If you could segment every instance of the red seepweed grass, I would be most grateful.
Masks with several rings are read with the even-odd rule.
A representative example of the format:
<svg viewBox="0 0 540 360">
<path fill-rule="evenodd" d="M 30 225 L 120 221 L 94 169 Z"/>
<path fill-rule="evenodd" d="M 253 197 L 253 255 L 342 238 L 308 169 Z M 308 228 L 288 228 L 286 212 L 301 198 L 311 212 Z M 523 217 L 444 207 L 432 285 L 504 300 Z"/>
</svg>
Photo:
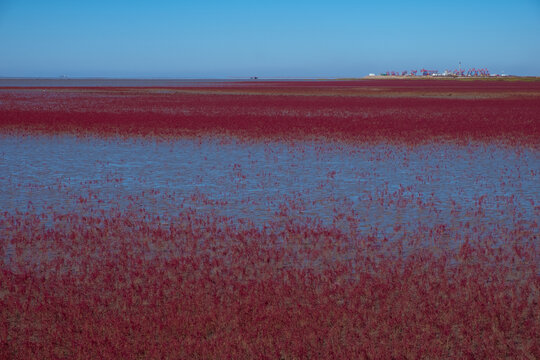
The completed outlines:
<svg viewBox="0 0 540 360">
<path fill-rule="evenodd" d="M 335 206 L 332 221 L 324 223 L 295 211 L 307 206 L 301 196 L 285 199 L 273 218 L 261 224 L 233 217 L 225 219 L 217 210 L 226 204 L 195 193 L 182 211 L 157 213 L 132 194 L 121 201 L 100 198 L 99 194 L 58 186 L 68 209 L 44 206 L 45 211 L 5 211 L 0 218 L 0 357 L 25 359 L 92 358 L 270 358 L 282 359 L 325 358 L 389 359 L 394 358 L 540 358 L 540 246 L 537 220 L 540 209 L 533 200 L 529 210 L 507 215 L 508 222 L 495 223 L 486 217 L 484 197 L 475 198 L 474 204 L 452 204 L 469 208 L 467 222 L 420 223 L 392 240 L 374 230 L 360 231 L 361 216 L 330 195 L 327 201 Z M 413 144 L 446 141 L 461 143 L 520 144 L 538 151 L 540 106 L 536 84 L 518 84 L 442 82 L 411 82 L 373 82 L 384 88 L 384 96 L 365 95 L 370 91 L 339 82 L 320 84 L 283 83 L 237 84 L 215 88 L 165 89 L 11 89 L 0 92 L 0 131 L 4 136 L 59 135 L 114 137 L 145 137 L 169 140 L 181 137 L 234 136 L 245 141 L 283 141 L 315 138 L 339 143 L 376 142 Z M 404 188 L 392 194 L 383 183 L 372 191 L 369 202 L 387 209 L 412 207 L 422 213 L 438 213 L 433 198 L 406 197 Z M 516 207 L 513 194 L 489 204 L 502 213 Z M 466 94 L 460 99 L 441 98 L 444 92 Z M 155 204 L 161 201 L 156 188 L 147 195 Z M 242 170 L 235 165 L 232 175 L 242 179 Z M 418 174 L 421 184 L 434 180 Z M 334 182 L 335 172 L 328 172 L 327 181 Z M 401 224 L 395 223 L 394 232 L 401 233 Z M 474 98 L 479 93 L 490 96 Z"/>
<path fill-rule="evenodd" d="M 430 247 L 420 246 L 411 240 L 390 243 L 385 240 L 344 231 L 333 226 L 314 226 L 300 219 L 287 218 L 285 224 L 269 224 L 263 229 L 210 216 L 199 217 L 193 210 L 167 219 L 145 214 L 143 210 L 131 214 L 115 210 L 96 212 L 88 210 L 64 215 L 5 214 L 2 220 L 2 238 L 10 241 L 2 247 L 4 262 L 0 275 L 1 292 L 1 355 L 6 358 L 295 358 L 416 358 L 420 357 L 453 358 L 534 358 L 539 355 L 540 307 L 538 302 L 540 289 L 538 237 L 525 230 L 512 238 L 472 240 L 449 247 L 436 235 Z"/>
<path fill-rule="evenodd" d="M 490 82 L 471 83 L 451 82 L 449 89 L 459 95 L 474 93 L 479 97 L 455 98 L 432 92 L 445 88 L 427 85 L 440 82 L 403 81 L 391 86 L 376 88 L 364 85 L 365 91 L 345 97 L 342 92 L 357 89 L 348 82 L 257 83 L 253 85 L 238 83 L 225 84 L 219 88 L 181 88 L 175 89 L 101 88 L 5 89 L 0 94 L 0 133 L 74 134 L 81 136 L 92 134 L 103 136 L 151 136 L 159 138 L 173 138 L 177 136 L 233 135 L 248 139 L 321 138 L 345 141 L 395 141 L 415 143 L 443 139 L 462 141 L 477 140 L 538 143 L 540 136 L 539 116 L 540 112 L 539 90 L 535 83 L 521 83 L 513 87 L 487 86 Z M 395 92 L 402 93 L 407 97 L 388 97 Z M 300 87 L 299 94 L 286 92 Z M 494 98 L 482 98 L 486 95 L 501 95 Z M 432 91 L 426 97 L 421 94 L 426 91 Z"/>
</svg>

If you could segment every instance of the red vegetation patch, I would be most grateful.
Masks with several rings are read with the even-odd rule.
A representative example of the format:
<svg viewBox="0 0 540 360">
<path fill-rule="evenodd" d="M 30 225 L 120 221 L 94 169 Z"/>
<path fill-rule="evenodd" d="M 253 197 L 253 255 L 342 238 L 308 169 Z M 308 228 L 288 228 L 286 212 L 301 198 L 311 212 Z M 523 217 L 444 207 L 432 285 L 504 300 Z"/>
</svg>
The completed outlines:
<svg viewBox="0 0 540 360">
<path fill-rule="evenodd" d="M 512 167 L 499 174 L 505 192 L 499 197 L 473 193 L 462 202 L 441 203 L 433 193 L 415 197 L 403 187 L 392 193 L 385 178 L 370 191 L 368 203 L 390 213 L 398 208 L 391 241 L 374 228 L 366 231 L 364 214 L 355 212 L 347 195 L 339 195 L 331 186 L 341 174 L 324 167 L 330 161 L 321 150 L 316 157 L 330 190 L 325 200 L 333 210 L 330 222 L 303 215 L 302 189 L 292 198 L 279 194 L 280 208 L 270 220 L 257 224 L 252 219 L 224 218 L 219 211 L 228 202 L 211 199 L 194 190 L 186 206 L 175 212 L 155 213 L 160 204 L 176 203 L 187 194 L 158 196 L 162 186 L 148 184 L 147 198 L 122 191 L 122 178 L 104 176 L 119 189 L 101 196 L 99 179 L 70 173 L 80 186 L 64 187 L 62 170 L 38 169 L 27 183 L 17 183 L 24 171 L 0 176 L 14 191 L 3 198 L 15 203 L 28 186 L 30 195 L 51 193 L 51 200 L 39 199 L 44 212 L 10 210 L 0 214 L 0 358 L 43 359 L 189 358 L 364 359 L 417 358 L 540 358 L 540 251 L 537 195 L 525 193 L 539 172 L 534 160 L 540 143 L 540 106 L 537 83 L 401 81 L 360 82 L 274 82 L 222 84 L 218 87 L 171 89 L 5 89 L 0 91 L 0 134 L 144 137 L 168 140 L 184 136 L 236 136 L 249 141 L 288 140 L 318 138 L 327 141 L 376 141 L 413 143 L 438 141 L 508 143 L 532 145 L 532 160 L 524 162 L 526 176 L 511 176 Z M 451 174 L 447 183 L 434 178 L 427 164 L 416 177 L 420 185 L 432 183 L 458 191 L 476 191 L 458 183 L 466 174 Z M 249 192 L 240 165 L 234 164 L 230 192 Z M 418 210 L 418 216 L 434 215 L 438 222 L 413 221 L 410 228 L 404 228 L 403 210 Z M 515 94 L 498 98 L 441 98 L 445 91 L 452 93 Z M 374 149 L 372 158 L 391 156 L 408 164 L 407 147 L 398 157 L 385 146 Z M 446 217 L 439 207 L 448 205 L 450 215 L 464 210 L 466 222 Z M 381 176 L 373 169 L 360 169 L 352 179 Z M 396 94 L 427 92 L 437 97 L 389 97 Z M 377 96 L 357 95 L 379 85 L 385 90 Z M 276 180 L 265 172 L 259 178 L 264 200 L 264 182 Z M 273 176 L 290 177 L 292 164 Z M 53 174 L 59 178 L 48 184 L 34 184 Z M 447 156 L 447 161 L 475 161 Z M 491 219 L 485 214 L 491 211 L 501 216 Z M 300 142 L 292 151 L 304 151 Z"/>
<path fill-rule="evenodd" d="M 201 218 L 191 211 L 168 219 L 151 216 L 140 211 L 133 213 L 113 211 L 105 213 L 86 211 L 79 214 L 39 216 L 30 214 L 4 215 L 1 224 L 3 266 L 0 272 L 0 354 L 5 358 L 286 358 L 501 358 L 539 358 L 540 350 L 537 335 L 540 331 L 540 278 L 538 237 L 525 235 L 504 239 L 469 240 L 449 249 L 440 230 L 433 229 L 433 245 L 427 248 L 415 246 L 414 240 L 394 243 L 341 230 L 333 226 L 318 226 L 293 219 L 261 229 L 212 217 Z"/>
<path fill-rule="evenodd" d="M 260 138 L 321 138 L 350 141 L 402 141 L 414 143 L 443 138 L 460 141 L 477 140 L 500 140 L 538 143 L 540 136 L 540 102 L 537 97 L 509 97 L 494 99 L 467 99 L 407 97 L 391 98 L 383 96 L 397 87 L 386 87 L 379 97 L 355 96 L 284 95 L 291 85 L 270 83 L 273 92 L 269 94 L 227 94 L 227 90 L 238 89 L 239 84 L 217 88 L 199 88 L 213 93 L 181 92 L 189 89 L 83 89 L 11 90 L 0 93 L 0 132 L 59 134 L 64 133 L 75 134 L 172 137 L 190 135 L 229 134 L 251 139 Z M 465 93 L 478 88 L 472 85 L 468 88 L 461 82 L 452 89 Z M 240 89 L 245 92 L 265 90 L 264 83 Z M 422 86 L 412 87 L 405 82 L 400 84 L 405 91 L 422 92 Z M 325 86 L 323 81 L 316 90 L 329 89 L 339 95 L 340 87 Z M 311 89 L 300 82 L 306 90 Z M 509 84 L 507 91 L 514 89 Z M 488 92 L 497 92 L 488 87 Z"/>
</svg>

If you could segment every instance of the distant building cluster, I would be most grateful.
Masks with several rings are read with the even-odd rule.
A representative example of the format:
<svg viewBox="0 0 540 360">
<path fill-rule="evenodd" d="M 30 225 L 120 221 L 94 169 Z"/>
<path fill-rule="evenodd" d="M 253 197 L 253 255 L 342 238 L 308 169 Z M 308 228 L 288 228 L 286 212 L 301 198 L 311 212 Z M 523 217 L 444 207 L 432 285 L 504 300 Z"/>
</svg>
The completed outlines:
<svg viewBox="0 0 540 360">
<path fill-rule="evenodd" d="M 438 70 L 421 69 L 420 71 L 416 70 L 406 71 L 388 71 L 384 73 L 380 73 L 379 76 L 420 76 L 443 77 L 486 77 L 509 76 L 505 74 L 491 74 L 487 68 L 472 68 L 465 70 L 460 68 L 453 70 L 446 70 L 440 74 Z M 375 74 L 370 72 L 369 76 L 378 76 Z"/>
</svg>

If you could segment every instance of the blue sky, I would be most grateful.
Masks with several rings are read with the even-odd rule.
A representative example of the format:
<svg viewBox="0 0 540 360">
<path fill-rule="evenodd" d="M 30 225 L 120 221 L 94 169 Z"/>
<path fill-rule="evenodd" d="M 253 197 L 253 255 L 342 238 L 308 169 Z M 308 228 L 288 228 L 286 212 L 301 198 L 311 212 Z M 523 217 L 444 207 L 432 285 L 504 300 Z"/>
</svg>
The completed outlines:
<svg viewBox="0 0 540 360">
<path fill-rule="evenodd" d="M 444 70 L 457 68 L 459 60 L 465 67 L 487 67 L 493 73 L 505 73 L 521 75 L 540 75 L 540 0 L 490 1 L 339 1 L 265 1 L 232 0 L 228 1 L 74 1 L 0 0 L 0 76 L 146 77 L 225 78 L 257 76 L 262 77 L 358 77 L 390 70 L 405 70 L 425 68 Z"/>
</svg>

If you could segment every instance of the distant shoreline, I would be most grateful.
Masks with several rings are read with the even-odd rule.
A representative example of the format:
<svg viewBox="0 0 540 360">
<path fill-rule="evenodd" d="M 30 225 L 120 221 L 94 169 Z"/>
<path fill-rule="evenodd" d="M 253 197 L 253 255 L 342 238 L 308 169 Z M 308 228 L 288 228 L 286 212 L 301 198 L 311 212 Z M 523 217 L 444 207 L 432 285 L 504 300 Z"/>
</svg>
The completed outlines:
<svg viewBox="0 0 540 360">
<path fill-rule="evenodd" d="M 361 79 L 393 79 L 416 80 L 487 80 L 485 81 L 493 80 L 513 80 L 536 81 L 540 81 L 540 76 L 517 76 L 513 75 L 497 76 L 433 76 L 429 75 L 425 76 L 412 76 L 404 75 L 406 76 L 394 75 L 395 76 L 389 75 L 377 75 L 373 76 L 366 76 Z"/>
<path fill-rule="evenodd" d="M 157 86 L 162 87 L 183 87 L 198 86 L 202 85 L 206 86 L 213 85 L 218 86 L 229 83 L 260 82 L 273 82 L 292 81 L 296 82 L 315 81 L 323 81 L 327 79 L 280 79 L 276 78 L 262 79 L 238 78 L 234 79 L 191 79 L 151 78 L 98 78 L 96 77 L 86 78 L 16 78 L 0 77 L 0 87 L 153 87 Z"/>
<path fill-rule="evenodd" d="M 368 76 L 356 78 L 264 78 L 251 79 L 247 78 L 227 79 L 169 79 L 121 78 L 33 78 L 11 77 L 0 77 L 0 88 L 23 87 L 144 87 L 185 87 L 214 86 L 219 87 L 229 83 L 253 83 L 276 82 L 319 82 L 323 83 L 332 81 L 341 82 L 357 81 L 360 82 L 372 80 L 438 80 L 447 81 L 451 80 L 458 81 L 540 81 L 540 77 L 532 76 L 477 77 L 407 76 Z"/>
</svg>

